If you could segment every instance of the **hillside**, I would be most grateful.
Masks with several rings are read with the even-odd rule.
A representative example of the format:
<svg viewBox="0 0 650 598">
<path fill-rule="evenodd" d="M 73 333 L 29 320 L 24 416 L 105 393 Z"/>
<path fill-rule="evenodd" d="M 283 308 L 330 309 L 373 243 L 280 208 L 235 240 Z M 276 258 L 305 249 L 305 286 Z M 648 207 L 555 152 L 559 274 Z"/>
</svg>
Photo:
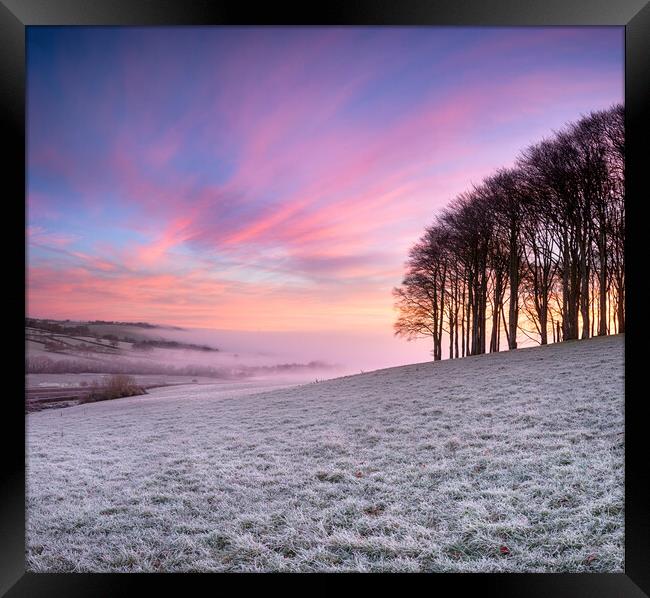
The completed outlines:
<svg viewBox="0 0 650 598">
<path fill-rule="evenodd" d="M 155 389 L 145 396 L 28 415 L 28 495 L 27 564 L 31 571 L 483 571 L 567 572 L 623 570 L 624 337 L 620 335 L 450 361 L 417 364 L 265 392 L 253 384 L 183 386 Z"/>
<path fill-rule="evenodd" d="M 147 323 L 110 322 L 100 321 L 61 321 L 26 318 L 25 332 L 28 349 L 36 350 L 40 349 L 51 353 L 77 355 L 91 353 L 101 353 L 117 355 L 133 350 L 141 352 L 157 348 L 180 349 L 206 352 L 220 350 L 207 345 L 200 345 L 169 340 L 163 336 L 165 330 L 183 330 L 177 327 L 165 327 Z"/>
<path fill-rule="evenodd" d="M 280 362 L 250 363 L 240 359 L 240 355 L 205 343 L 199 344 L 168 338 L 170 331 L 182 329 L 145 323 L 90 321 L 58 321 L 27 318 L 25 329 L 26 353 L 26 370 L 29 375 L 28 386 L 40 384 L 39 377 L 56 374 L 103 374 L 120 373 L 144 376 L 163 375 L 173 381 L 174 377 L 205 377 L 213 379 L 240 379 L 255 376 L 284 375 L 293 374 L 305 377 L 331 370 L 331 366 L 321 361 L 312 360 L 307 363 L 284 363 Z"/>
</svg>

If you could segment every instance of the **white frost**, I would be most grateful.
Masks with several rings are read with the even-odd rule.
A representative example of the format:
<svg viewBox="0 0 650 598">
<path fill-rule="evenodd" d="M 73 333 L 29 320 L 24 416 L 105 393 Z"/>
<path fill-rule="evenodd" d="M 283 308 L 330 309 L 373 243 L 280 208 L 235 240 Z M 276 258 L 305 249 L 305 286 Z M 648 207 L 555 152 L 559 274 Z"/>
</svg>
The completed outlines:
<svg viewBox="0 0 650 598">
<path fill-rule="evenodd" d="M 265 392 L 254 382 L 160 388 L 145 396 L 35 413 L 28 415 L 27 560 L 31 571 L 529 571 L 623 571 L 624 429 L 624 340 L 621 335 L 451 361 L 424 363 Z"/>
</svg>

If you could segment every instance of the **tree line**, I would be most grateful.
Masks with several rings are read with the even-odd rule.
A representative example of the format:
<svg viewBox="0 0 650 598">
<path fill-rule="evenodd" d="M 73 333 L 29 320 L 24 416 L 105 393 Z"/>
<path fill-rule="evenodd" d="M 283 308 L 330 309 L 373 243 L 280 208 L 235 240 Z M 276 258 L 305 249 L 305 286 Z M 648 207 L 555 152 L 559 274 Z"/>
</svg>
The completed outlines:
<svg viewBox="0 0 650 598">
<path fill-rule="evenodd" d="M 620 103 L 606 110 L 592 112 L 521 152 L 512 167 L 500 169 L 452 200 L 409 251 L 403 283 L 393 291 L 399 314 L 394 334 L 408 338 L 432 337 L 434 361 L 442 359 L 443 343 L 450 359 L 498 351 L 504 346 L 515 350 L 523 335 L 541 344 L 625 332 L 624 242 L 625 238 L 624 183 L 624 110 Z"/>
</svg>

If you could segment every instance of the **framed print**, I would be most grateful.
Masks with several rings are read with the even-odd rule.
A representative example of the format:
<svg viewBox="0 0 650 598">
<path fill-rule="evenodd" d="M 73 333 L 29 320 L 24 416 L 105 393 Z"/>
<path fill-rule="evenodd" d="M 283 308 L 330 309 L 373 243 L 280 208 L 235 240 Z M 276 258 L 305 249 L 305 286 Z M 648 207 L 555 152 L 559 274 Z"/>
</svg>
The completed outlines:
<svg viewBox="0 0 650 598">
<path fill-rule="evenodd" d="M 24 409 L 12 392 L 5 401 L 7 426 L 2 514 L 3 555 L 0 588 L 6 596 L 137 594 L 161 584 L 186 592 L 193 583 L 341 580 L 422 581 L 485 595 L 640 596 L 650 592 L 648 501 L 639 363 L 646 314 L 641 302 L 642 241 L 650 8 L 639 0 L 609 6 L 589 3 L 424 2 L 322 6 L 310 14 L 278 7 L 250 15 L 240 4 L 199 2 L 59 2 L 2 0 L 2 96 L 10 187 L 11 227 L 12 284 L 25 290 L 9 320 L 24 340 L 24 353 L 8 371 L 25 393 Z"/>
</svg>

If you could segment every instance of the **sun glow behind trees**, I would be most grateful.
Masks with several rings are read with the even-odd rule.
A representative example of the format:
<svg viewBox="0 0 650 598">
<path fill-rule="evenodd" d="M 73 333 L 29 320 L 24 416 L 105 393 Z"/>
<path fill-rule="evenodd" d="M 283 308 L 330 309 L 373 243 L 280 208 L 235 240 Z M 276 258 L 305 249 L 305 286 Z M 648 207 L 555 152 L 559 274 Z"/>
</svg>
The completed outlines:
<svg viewBox="0 0 650 598">
<path fill-rule="evenodd" d="M 501 169 L 452 201 L 410 251 L 402 287 L 393 289 L 399 314 L 394 333 L 409 339 L 430 336 L 434 343 L 433 359 L 442 359 L 443 338 L 448 340 L 449 358 L 500 351 L 504 335 L 509 349 L 517 348 L 520 335 L 544 343 L 625 332 L 624 215 L 624 106 L 615 104 L 611 109 L 592 113 L 542 141 L 523 150 L 513 168 Z"/>
</svg>

